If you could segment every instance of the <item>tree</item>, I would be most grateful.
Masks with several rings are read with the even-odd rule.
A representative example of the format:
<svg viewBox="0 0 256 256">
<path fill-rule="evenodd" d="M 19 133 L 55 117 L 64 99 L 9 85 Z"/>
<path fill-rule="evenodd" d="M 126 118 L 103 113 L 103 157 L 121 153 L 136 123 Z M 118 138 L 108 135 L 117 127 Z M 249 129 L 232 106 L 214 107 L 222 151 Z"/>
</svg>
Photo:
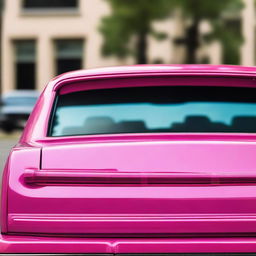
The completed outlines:
<svg viewBox="0 0 256 256">
<path fill-rule="evenodd" d="M 224 58 L 223 62 L 227 64 L 235 64 L 239 63 L 239 49 L 242 43 L 242 37 L 240 29 L 237 23 L 237 19 L 231 18 L 225 18 L 230 14 L 234 16 L 234 14 L 239 14 L 239 12 L 243 6 L 241 0 L 219 0 L 215 1 L 199 0 L 170 0 L 175 2 L 177 7 L 180 7 L 183 15 L 190 23 L 186 30 L 186 35 L 183 41 L 187 50 L 187 56 L 186 63 L 197 63 L 196 52 L 200 45 L 201 41 L 209 42 L 216 39 L 222 43 L 224 52 Z M 200 35 L 199 26 L 203 20 L 207 20 L 212 26 L 212 30 L 209 34 L 204 36 Z"/>
<path fill-rule="evenodd" d="M 161 20 L 167 18 L 170 14 L 173 4 L 172 0 L 105 0 L 110 4 L 112 11 L 111 15 L 103 18 L 100 28 L 100 30 L 104 37 L 104 42 L 102 50 L 103 54 L 106 56 L 114 55 L 120 58 L 124 58 L 130 55 L 135 56 L 137 64 L 143 64 L 148 63 L 147 53 L 148 45 L 148 36 L 151 35 L 160 40 L 165 38 L 165 34 L 155 31 L 152 26 L 153 21 Z"/>
</svg>

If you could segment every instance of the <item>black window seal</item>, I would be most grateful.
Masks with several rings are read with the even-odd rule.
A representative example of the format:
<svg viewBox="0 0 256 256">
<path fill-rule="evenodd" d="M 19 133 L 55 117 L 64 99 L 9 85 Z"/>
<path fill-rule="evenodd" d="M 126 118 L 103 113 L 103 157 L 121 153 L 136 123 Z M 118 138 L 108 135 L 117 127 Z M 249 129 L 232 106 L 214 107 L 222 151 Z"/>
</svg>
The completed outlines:
<svg viewBox="0 0 256 256">
<path fill-rule="evenodd" d="M 54 118 L 54 117 L 56 113 L 58 103 L 59 99 L 59 94 L 56 94 L 56 96 L 53 103 L 52 108 L 49 119 L 48 123 L 48 127 L 46 136 L 48 137 L 52 137 L 53 126 Z"/>
</svg>

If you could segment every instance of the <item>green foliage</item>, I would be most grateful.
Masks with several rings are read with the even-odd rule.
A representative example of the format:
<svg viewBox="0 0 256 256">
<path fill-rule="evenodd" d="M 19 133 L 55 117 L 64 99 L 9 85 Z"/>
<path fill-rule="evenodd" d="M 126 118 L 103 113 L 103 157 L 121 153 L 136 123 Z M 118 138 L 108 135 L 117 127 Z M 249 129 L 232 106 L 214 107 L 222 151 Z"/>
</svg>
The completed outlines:
<svg viewBox="0 0 256 256">
<path fill-rule="evenodd" d="M 241 27 L 240 20 L 232 20 L 224 22 L 224 21 L 219 20 L 212 24 L 214 29 L 212 35 L 213 39 L 217 39 L 222 43 L 223 53 L 223 58 L 222 62 L 226 64 L 239 64 L 240 62 L 240 48 L 243 42 L 243 38 L 241 34 Z"/>
<path fill-rule="evenodd" d="M 0 0 L 0 12 L 2 12 L 4 8 L 4 4 L 5 0 Z"/>
<path fill-rule="evenodd" d="M 105 56 L 114 55 L 118 56 L 119 58 L 123 58 L 129 55 L 134 55 L 138 60 L 138 53 L 140 49 L 134 44 L 133 40 L 136 40 L 141 35 L 146 37 L 151 34 L 154 37 L 160 40 L 164 39 L 166 35 L 157 31 L 153 31 L 152 24 L 153 21 L 161 20 L 167 18 L 170 14 L 173 4 L 173 2 L 169 0 L 106 0 L 112 8 L 112 15 L 103 18 L 100 28 L 100 30 L 104 37 L 104 43 L 102 51 Z M 146 52 L 146 45 L 144 49 Z"/>
<path fill-rule="evenodd" d="M 243 41 L 239 24 L 236 22 L 239 17 L 239 12 L 243 7 L 242 0 L 219 0 L 215 1 L 205 0 L 175 0 L 178 7 L 182 10 L 184 17 L 191 20 L 192 22 L 206 20 L 212 25 L 212 32 L 202 39 L 206 41 L 206 43 L 213 40 L 218 40 L 222 43 L 223 49 L 223 63 L 228 64 L 239 64 L 239 50 L 241 45 Z"/>
<path fill-rule="evenodd" d="M 188 59 L 189 62 L 193 62 L 196 51 L 202 41 L 208 43 L 214 40 L 218 40 L 222 43 L 224 52 L 223 57 L 223 63 L 236 64 L 239 62 L 239 49 L 242 43 L 241 31 L 238 26 L 230 25 L 230 21 L 235 20 L 243 6 L 242 0 L 149 0 L 106 0 L 112 9 L 111 15 L 103 18 L 100 28 L 100 30 L 104 38 L 104 42 L 102 50 L 103 55 L 107 56 L 114 55 L 120 58 L 124 58 L 131 55 L 137 59 L 137 63 L 141 63 L 144 54 L 144 60 L 146 63 L 147 42 L 148 34 L 159 40 L 166 39 L 166 34 L 154 30 L 151 22 L 165 19 L 170 15 L 172 11 L 178 8 L 182 11 L 184 18 L 191 23 L 192 30 L 187 30 L 187 36 L 184 42 L 189 53 L 193 52 Z M 198 26 L 202 20 L 206 20 L 212 25 L 212 32 L 207 35 L 200 35 Z M 191 31 L 197 31 L 197 33 L 191 33 Z"/>
<path fill-rule="evenodd" d="M 241 0 L 218 0 L 214 1 L 208 0 L 172 0 L 170 1 L 175 1 L 176 5 L 177 6 L 181 7 L 186 17 L 198 18 L 202 19 L 213 20 L 220 18 L 223 14 L 228 13 L 232 14 L 232 15 L 243 7 Z"/>
</svg>

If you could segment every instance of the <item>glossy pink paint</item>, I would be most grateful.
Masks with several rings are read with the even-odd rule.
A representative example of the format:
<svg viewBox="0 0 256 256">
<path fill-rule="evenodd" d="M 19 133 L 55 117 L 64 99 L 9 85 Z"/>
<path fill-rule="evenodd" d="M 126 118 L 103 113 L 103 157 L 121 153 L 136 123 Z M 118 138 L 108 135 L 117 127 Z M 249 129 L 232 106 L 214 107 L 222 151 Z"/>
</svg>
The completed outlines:
<svg viewBox="0 0 256 256">
<path fill-rule="evenodd" d="M 256 68 L 229 66 L 186 65 L 175 66 L 162 65 L 158 66 L 138 66 L 71 72 L 52 80 L 45 89 L 37 103 L 18 144 L 11 152 L 4 171 L 2 193 L 2 236 L 0 240 L 0 253 L 149 253 L 256 252 L 256 175 L 255 170 L 256 134 L 146 134 L 98 135 L 52 138 L 47 136 L 47 128 L 56 93 L 63 94 L 83 90 L 136 86 L 180 86 L 184 85 L 211 86 L 256 87 Z"/>
</svg>

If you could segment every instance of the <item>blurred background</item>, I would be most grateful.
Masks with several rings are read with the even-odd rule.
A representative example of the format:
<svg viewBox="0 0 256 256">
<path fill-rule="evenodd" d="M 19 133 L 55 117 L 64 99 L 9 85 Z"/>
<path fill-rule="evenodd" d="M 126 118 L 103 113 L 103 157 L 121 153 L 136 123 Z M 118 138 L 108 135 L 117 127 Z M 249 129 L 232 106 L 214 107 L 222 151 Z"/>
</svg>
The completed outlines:
<svg viewBox="0 0 256 256">
<path fill-rule="evenodd" d="M 0 162 L 19 135 L 17 131 L 22 129 L 40 91 L 52 77 L 71 70 L 109 66 L 139 64 L 196 64 L 200 63 L 217 64 L 228 64 L 254 66 L 256 62 L 256 1 L 250 0 L 96 0 L 0 0 L 0 39 L 1 43 L 0 62 Z"/>
</svg>

